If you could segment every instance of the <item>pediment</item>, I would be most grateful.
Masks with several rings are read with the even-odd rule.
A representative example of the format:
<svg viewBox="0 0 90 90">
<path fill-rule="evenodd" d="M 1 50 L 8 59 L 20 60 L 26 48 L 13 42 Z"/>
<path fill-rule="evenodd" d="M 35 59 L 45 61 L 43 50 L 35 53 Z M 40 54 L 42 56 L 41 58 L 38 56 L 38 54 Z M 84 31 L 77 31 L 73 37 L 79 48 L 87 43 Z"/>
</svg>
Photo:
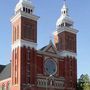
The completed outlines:
<svg viewBox="0 0 90 90">
<path fill-rule="evenodd" d="M 48 45 L 41 51 L 54 54 L 57 54 L 57 51 L 52 42 L 50 42 L 49 45 Z"/>
</svg>

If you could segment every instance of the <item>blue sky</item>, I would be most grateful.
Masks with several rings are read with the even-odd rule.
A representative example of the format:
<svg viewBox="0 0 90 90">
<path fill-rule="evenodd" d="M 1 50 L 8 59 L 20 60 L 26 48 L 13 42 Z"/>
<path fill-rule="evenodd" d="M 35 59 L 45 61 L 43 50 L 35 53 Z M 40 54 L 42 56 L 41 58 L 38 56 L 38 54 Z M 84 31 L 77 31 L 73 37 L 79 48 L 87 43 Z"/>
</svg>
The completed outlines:
<svg viewBox="0 0 90 90">
<path fill-rule="evenodd" d="M 69 9 L 69 15 L 71 16 L 75 23 L 74 22 L 74 27 L 79 30 L 79 33 L 77 35 L 77 50 L 78 68 L 78 75 L 79 77 L 82 73 L 84 74 L 86 73 L 90 75 L 90 42 L 90 0 L 67 0 L 67 2 Z M 60 15 L 60 10 L 62 6 L 63 2 L 63 0 L 31 0 L 35 7 L 35 14 L 41 17 L 40 18 L 38 21 L 38 48 L 40 48 L 49 43 L 50 37 L 51 35 L 53 38 L 52 34 L 55 30 L 56 24 L 56 22 Z M 0 64 L 6 64 L 10 62 L 11 56 L 11 33 L 12 29 L 11 26 L 10 19 L 13 15 L 14 14 L 14 10 L 15 6 L 18 1 L 19 0 L 1 0 L 0 5 L 0 38 Z"/>
</svg>

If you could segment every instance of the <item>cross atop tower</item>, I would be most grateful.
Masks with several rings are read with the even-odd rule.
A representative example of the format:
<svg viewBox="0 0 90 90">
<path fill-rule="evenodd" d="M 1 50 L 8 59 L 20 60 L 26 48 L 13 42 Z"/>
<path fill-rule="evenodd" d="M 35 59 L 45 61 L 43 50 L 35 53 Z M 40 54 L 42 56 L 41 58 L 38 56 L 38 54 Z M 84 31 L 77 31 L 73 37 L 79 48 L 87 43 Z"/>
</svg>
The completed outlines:
<svg viewBox="0 0 90 90">
<path fill-rule="evenodd" d="M 67 1 L 65 0 L 64 0 L 65 2 Z"/>
<path fill-rule="evenodd" d="M 30 2 L 31 4 L 31 0 L 19 0 L 19 2 Z"/>
<path fill-rule="evenodd" d="M 64 0 L 64 3 L 66 3 L 66 0 Z"/>
<path fill-rule="evenodd" d="M 66 1 L 66 0 L 64 0 L 64 4 L 67 8 Z"/>
</svg>

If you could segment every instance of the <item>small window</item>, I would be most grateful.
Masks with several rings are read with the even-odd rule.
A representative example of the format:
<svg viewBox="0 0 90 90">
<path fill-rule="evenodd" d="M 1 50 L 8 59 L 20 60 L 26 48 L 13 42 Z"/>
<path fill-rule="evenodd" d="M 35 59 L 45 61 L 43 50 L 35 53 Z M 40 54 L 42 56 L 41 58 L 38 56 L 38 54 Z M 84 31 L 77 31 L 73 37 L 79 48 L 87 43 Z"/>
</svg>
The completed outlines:
<svg viewBox="0 0 90 90">
<path fill-rule="evenodd" d="M 30 61 L 30 49 L 28 49 L 27 54 L 27 60 Z"/>
<path fill-rule="evenodd" d="M 28 62 L 27 67 L 27 71 L 29 74 L 30 70 L 30 64 Z"/>
<path fill-rule="evenodd" d="M 65 10 L 64 13 L 65 15 Z"/>
<path fill-rule="evenodd" d="M 31 14 L 33 10 L 31 8 Z"/>
<path fill-rule="evenodd" d="M 14 31 L 14 41 L 16 41 L 16 30 L 17 30 L 15 26 Z"/>
<path fill-rule="evenodd" d="M 17 27 L 17 39 L 19 39 L 19 24 Z"/>
<path fill-rule="evenodd" d="M 61 26 L 62 28 L 64 25 L 64 23 L 62 23 Z"/>
<path fill-rule="evenodd" d="M 27 83 L 30 83 L 30 77 L 27 77 Z"/>
<path fill-rule="evenodd" d="M 71 24 L 67 23 L 65 23 L 65 26 L 69 27 L 72 26 Z"/>
<path fill-rule="evenodd" d="M 28 12 L 28 9 L 26 7 L 26 12 Z"/>
<path fill-rule="evenodd" d="M 28 13 L 30 13 L 30 9 L 28 9 Z"/>
<path fill-rule="evenodd" d="M 23 11 L 25 12 L 25 7 L 23 7 Z"/>
</svg>

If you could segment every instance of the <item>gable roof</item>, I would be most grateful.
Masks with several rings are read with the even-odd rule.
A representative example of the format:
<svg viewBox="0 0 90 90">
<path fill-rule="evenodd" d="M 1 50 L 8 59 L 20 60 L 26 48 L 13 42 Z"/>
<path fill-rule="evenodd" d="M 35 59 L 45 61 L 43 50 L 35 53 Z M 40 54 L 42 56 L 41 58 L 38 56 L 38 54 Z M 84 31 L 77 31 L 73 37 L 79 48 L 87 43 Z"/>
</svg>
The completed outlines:
<svg viewBox="0 0 90 90">
<path fill-rule="evenodd" d="M 0 65 L 0 73 L 1 73 L 3 69 L 4 69 L 6 65 Z"/>
<path fill-rule="evenodd" d="M 11 77 L 11 62 L 9 65 L 8 63 L 0 74 L 0 81 Z"/>
<path fill-rule="evenodd" d="M 40 51 L 42 51 L 48 46 L 45 46 L 41 48 Z"/>
<path fill-rule="evenodd" d="M 54 54 L 57 54 L 57 51 L 53 44 L 51 40 L 50 40 L 49 44 L 46 46 L 45 46 L 39 50 L 41 51 Z"/>
</svg>

